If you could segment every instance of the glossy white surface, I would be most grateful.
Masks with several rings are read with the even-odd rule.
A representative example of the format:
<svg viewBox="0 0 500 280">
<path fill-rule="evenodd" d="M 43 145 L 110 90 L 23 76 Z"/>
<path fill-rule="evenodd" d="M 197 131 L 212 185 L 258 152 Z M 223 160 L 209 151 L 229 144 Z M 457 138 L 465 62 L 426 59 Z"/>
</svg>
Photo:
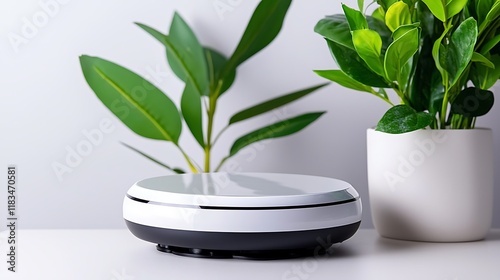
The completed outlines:
<svg viewBox="0 0 500 280">
<path fill-rule="evenodd" d="M 125 197 L 123 208 L 123 216 L 128 221 L 144 225 L 163 228 L 196 231 L 225 232 L 272 232 L 310 230 L 335 227 L 360 222 L 362 213 L 360 200 L 342 204 L 320 207 L 303 208 L 280 210 L 215 210 L 195 208 L 187 208 L 141 203 Z"/>
<path fill-rule="evenodd" d="M 327 203 L 348 200 L 360 196 L 349 183 L 340 180 L 324 177 L 304 175 L 263 173 L 205 173 L 203 174 L 192 174 L 174 175 L 151 178 L 139 181 L 129 189 L 128 194 L 134 197 L 150 201 L 173 204 L 189 205 L 255 207 L 305 205 Z"/>
<path fill-rule="evenodd" d="M 369 129 L 367 133 L 368 159 L 368 182 L 372 214 L 375 227 L 383 236 L 402 239 L 445 242 L 468 241 L 482 239 L 487 233 L 491 226 L 493 211 L 494 168 L 492 131 L 488 129 L 460 130 L 421 130 L 403 134 L 388 134 Z"/>
<path fill-rule="evenodd" d="M 7 272 L 5 263 L 0 266 L 0 280 L 35 279 L 66 280 L 86 280 L 90 279 L 121 280 L 162 279 L 205 280 L 264 279 L 288 280 L 343 279 L 358 280 L 377 279 L 390 280 L 394 279 L 417 280 L 427 279 L 446 280 L 462 280 L 469 279 L 496 280 L 500 279 L 500 230 L 492 230 L 485 241 L 466 243 L 424 243 L 400 241 L 380 238 L 374 230 L 361 230 L 351 239 L 336 247 L 330 257 L 270 261 L 216 260 L 188 258 L 158 252 L 152 245 L 137 239 L 125 230 L 20 230 L 18 238 L 19 242 L 19 271 L 15 273 Z M 6 232 L 0 232 L 0 255 L 6 255 Z"/>
</svg>

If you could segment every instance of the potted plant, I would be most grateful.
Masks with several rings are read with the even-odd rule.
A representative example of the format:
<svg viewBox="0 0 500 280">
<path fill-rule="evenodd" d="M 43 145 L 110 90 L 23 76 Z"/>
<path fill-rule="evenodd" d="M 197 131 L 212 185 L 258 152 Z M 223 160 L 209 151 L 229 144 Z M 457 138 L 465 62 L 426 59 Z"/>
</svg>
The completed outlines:
<svg viewBox="0 0 500 280">
<path fill-rule="evenodd" d="M 319 118 L 324 112 L 307 113 L 257 129 L 238 138 L 231 147 L 228 155 L 221 160 L 214 169 L 212 165 L 212 149 L 221 135 L 230 127 L 306 96 L 325 85 L 319 85 L 284 95 L 249 107 L 233 115 L 223 129 L 216 134 L 213 128 L 214 120 L 219 100 L 230 87 L 235 79 L 237 68 L 248 59 L 263 49 L 273 41 L 280 31 L 291 0 L 262 0 L 256 8 L 237 47 L 229 58 L 213 48 L 201 44 L 188 24 L 176 12 L 171 23 L 169 33 L 165 34 L 138 22 L 137 25 L 151 35 L 166 47 L 166 55 L 169 66 L 178 78 L 186 83 L 180 102 L 180 110 L 166 94 L 144 78 L 121 66 L 101 58 L 84 55 L 80 57 L 81 68 L 88 84 L 104 105 L 135 133 L 147 138 L 166 141 L 176 146 L 185 159 L 191 173 L 219 171 L 225 161 L 252 143 L 266 139 L 287 136 L 298 132 Z M 183 121 L 204 152 L 204 163 L 201 165 L 190 155 L 192 151 L 187 151 L 182 148 L 179 139 L 183 126 Z M 176 173 L 186 173 L 185 169 L 167 165 L 135 148 L 125 145 L 145 157 Z"/>
<path fill-rule="evenodd" d="M 487 113 L 493 105 L 495 95 L 489 90 L 500 77 L 500 0 L 403 0 L 378 0 L 369 16 L 364 9 L 364 1 L 358 1 L 358 10 L 342 4 L 344 13 L 322 18 L 315 27 L 315 31 L 325 38 L 331 53 L 340 69 L 314 71 L 319 75 L 350 89 L 367 92 L 384 100 L 391 106 L 374 129 L 368 129 L 367 134 L 369 194 L 374 225 L 381 236 L 401 239 L 446 242 L 478 240 L 484 238 L 491 225 L 493 201 L 493 156 L 492 133 L 490 129 L 475 128 L 476 118 Z M 388 88 L 400 99 L 395 103 L 389 96 Z"/>
</svg>

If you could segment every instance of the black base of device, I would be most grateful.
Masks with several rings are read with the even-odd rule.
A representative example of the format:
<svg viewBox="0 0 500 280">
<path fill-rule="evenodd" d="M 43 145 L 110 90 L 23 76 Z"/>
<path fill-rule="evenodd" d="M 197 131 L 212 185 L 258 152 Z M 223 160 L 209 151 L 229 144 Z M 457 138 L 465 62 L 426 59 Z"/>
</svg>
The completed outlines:
<svg viewBox="0 0 500 280">
<path fill-rule="evenodd" d="M 156 244 L 159 251 L 185 256 L 209 258 L 234 258 L 257 259 L 277 259 L 301 257 L 320 254 L 333 245 L 344 241 L 352 237 L 359 227 L 360 222 L 336 227 L 322 229 L 284 232 L 255 232 L 251 233 L 231 232 L 206 232 L 168 229 L 142 225 L 125 220 L 127 227 L 136 237 Z"/>
</svg>

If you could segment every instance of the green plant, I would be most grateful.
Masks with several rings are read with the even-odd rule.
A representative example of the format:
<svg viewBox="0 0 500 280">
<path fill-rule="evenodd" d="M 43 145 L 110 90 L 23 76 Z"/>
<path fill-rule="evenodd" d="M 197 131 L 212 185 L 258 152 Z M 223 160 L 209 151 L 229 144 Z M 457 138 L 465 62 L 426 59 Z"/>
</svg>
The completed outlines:
<svg viewBox="0 0 500 280">
<path fill-rule="evenodd" d="M 325 38 L 332 55 L 341 70 L 314 71 L 319 75 L 348 88 L 373 94 L 392 106 L 378 123 L 377 130 L 389 133 L 402 133 L 424 128 L 429 126 L 434 129 L 466 129 L 474 127 L 476 118 L 487 113 L 493 105 L 494 99 L 493 93 L 489 90 L 500 77 L 500 48 L 498 44 L 500 40 L 500 0 L 494 0 L 381 0 L 375 1 L 378 5 L 370 16 L 365 14 L 363 0 L 358 0 L 359 11 L 342 4 L 344 13 L 326 17 L 320 20 L 314 30 Z M 401 104 L 394 106 L 385 89 L 392 89 L 398 96 Z"/>
<path fill-rule="evenodd" d="M 211 152 L 214 145 L 227 128 L 243 121 L 262 114 L 301 98 L 324 86 L 320 85 L 284 95 L 250 107 L 232 116 L 227 125 L 214 137 L 213 125 L 219 98 L 232 86 L 238 66 L 270 44 L 280 31 L 291 0 L 262 0 L 255 10 L 237 47 L 229 59 L 214 49 L 201 45 L 195 34 L 185 21 L 176 13 L 173 18 L 167 35 L 143 24 L 136 24 L 166 46 L 166 56 L 169 65 L 177 77 L 186 83 L 180 102 L 180 112 L 170 98 L 159 89 L 145 79 L 125 68 L 104 59 L 84 55 L 80 57 L 81 68 L 87 82 L 100 100 L 126 125 L 137 134 L 147 138 L 169 141 L 175 145 L 184 157 L 191 171 L 195 173 L 200 172 L 218 171 L 227 159 L 233 156 L 248 145 L 261 140 L 286 136 L 298 132 L 319 118 L 325 112 L 316 112 L 304 114 L 263 127 L 238 138 L 231 147 L 228 155 L 222 159 L 214 170 L 211 165 Z M 204 166 L 202 167 L 180 147 L 179 141 L 184 119 L 192 135 L 204 151 Z M 183 169 L 171 167 L 136 149 L 123 144 L 149 159 L 177 173 L 185 173 Z M 123 111 L 123 104 L 129 109 Z M 205 120 L 206 128 L 202 128 Z"/>
</svg>

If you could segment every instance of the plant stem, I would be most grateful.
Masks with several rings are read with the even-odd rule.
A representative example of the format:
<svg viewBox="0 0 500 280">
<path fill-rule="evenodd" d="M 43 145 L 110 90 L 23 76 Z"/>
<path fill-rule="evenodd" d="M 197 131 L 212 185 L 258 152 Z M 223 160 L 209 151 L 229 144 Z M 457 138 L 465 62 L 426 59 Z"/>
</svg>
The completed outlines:
<svg viewBox="0 0 500 280">
<path fill-rule="evenodd" d="M 215 110 L 216 112 L 217 100 L 219 95 L 222 88 L 223 80 L 218 80 L 217 86 L 215 90 L 209 94 L 208 120 L 207 135 L 207 139 L 205 147 L 205 159 L 204 172 L 210 172 L 210 168 L 212 143 L 212 136 L 214 120 Z"/>
<path fill-rule="evenodd" d="M 221 166 L 222 167 L 226 160 L 230 158 L 230 156 L 225 156 L 227 157 L 224 157 L 215 169 L 216 172 L 220 170 Z"/>
<path fill-rule="evenodd" d="M 220 131 L 219 132 L 214 139 L 213 143 L 212 141 L 212 146 L 214 146 L 220 137 L 229 127 L 229 125 L 228 125 L 225 127 Z"/>
<path fill-rule="evenodd" d="M 189 168 L 190 168 L 191 172 L 195 173 L 199 173 L 199 171 L 189 157 L 179 145 L 177 145 L 178 148 L 181 152 L 185 159 L 188 164 Z"/>
</svg>

